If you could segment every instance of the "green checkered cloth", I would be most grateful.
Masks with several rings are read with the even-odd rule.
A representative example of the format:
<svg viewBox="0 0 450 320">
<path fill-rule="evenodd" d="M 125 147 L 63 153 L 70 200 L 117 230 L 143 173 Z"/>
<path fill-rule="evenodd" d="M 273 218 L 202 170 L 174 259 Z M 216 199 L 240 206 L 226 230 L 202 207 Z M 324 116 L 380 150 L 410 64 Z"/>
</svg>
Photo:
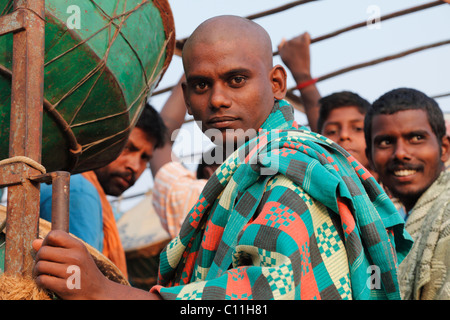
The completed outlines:
<svg viewBox="0 0 450 320">
<path fill-rule="evenodd" d="M 305 128 L 299 129 L 293 117 L 293 108 L 285 100 L 276 102 L 273 110 L 255 138 L 243 145 L 227 159 L 209 180 L 197 202 L 188 215 L 179 234 L 160 255 L 159 283 L 150 291 L 159 293 L 164 299 L 265 299 L 400 299 L 397 268 L 412 246 L 411 238 L 404 229 L 404 223 L 386 194 L 371 175 L 347 152 L 332 141 Z"/>
</svg>

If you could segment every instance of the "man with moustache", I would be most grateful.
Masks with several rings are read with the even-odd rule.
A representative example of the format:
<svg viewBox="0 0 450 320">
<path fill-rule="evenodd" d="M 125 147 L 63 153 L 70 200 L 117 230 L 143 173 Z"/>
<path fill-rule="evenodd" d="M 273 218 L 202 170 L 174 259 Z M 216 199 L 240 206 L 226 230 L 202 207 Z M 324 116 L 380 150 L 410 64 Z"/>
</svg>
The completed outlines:
<svg viewBox="0 0 450 320">
<path fill-rule="evenodd" d="M 441 110 L 436 102 L 421 92 L 411 88 L 399 88 L 386 93 L 374 102 L 365 119 L 365 135 L 367 146 L 367 156 L 383 183 L 404 206 L 403 216 L 406 221 L 405 227 L 415 241 L 410 253 L 400 265 L 399 271 L 400 287 L 404 299 L 439 299 L 450 300 L 450 172 L 444 168 L 450 156 L 450 138 L 446 134 L 445 121 Z"/>
<path fill-rule="evenodd" d="M 270 36 L 255 22 L 237 16 L 219 16 L 203 22 L 186 41 L 183 51 L 183 62 L 186 78 L 183 88 L 188 113 L 201 123 L 204 134 L 220 132 L 224 143 L 244 142 L 220 166 L 211 177 L 185 220 L 177 237 L 171 241 L 161 255 L 158 284 L 148 292 L 114 283 L 102 276 L 82 245 L 61 231 L 50 232 L 45 240 L 34 240 L 33 247 L 36 251 L 35 281 L 40 286 L 55 292 L 64 299 L 168 299 L 243 300 L 298 299 L 400 299 L 397 277 L 397 262 L 403 260 L 411 245 L 410 237 L 404 232 L 403 221 L 386 195 L 373 178 L 349 153 L 329 139 L 305 129 L 299 129 L 294 119 L 292 106 L 284 100 L 286 92 L 286 71 L 279 65 L 274 66 Z M 81 271 L 81 290 L 67 289 L 66 267 L 77 264 Z M 236 136 L 235 131 L 252 133 L 251 137 Z M 376 284 L 371 283 L 371 270 L 375 270 Z"/>
<path fill-rule="evenodd" d="M 124 148 L 120 155 L 108 165 L 95 170 L 71 176 L 70 185 L 69 232 L 78 237 L 101 252 L 115 264 L 126 277 L 127 273 L 125 254 L 120 239 L 115 220 L 113 210 L 106 196 L 119 196 L 133 185 L 147 167 L 154 150 L 164 145 L 166 128 L 159 114 L 152 106 L 147 103 L 135 127 L 131 132 Z M 43 219 L 51 221 L 52 186 L 41 184 L 41 205 L 40 214 Z"/>
</svg>

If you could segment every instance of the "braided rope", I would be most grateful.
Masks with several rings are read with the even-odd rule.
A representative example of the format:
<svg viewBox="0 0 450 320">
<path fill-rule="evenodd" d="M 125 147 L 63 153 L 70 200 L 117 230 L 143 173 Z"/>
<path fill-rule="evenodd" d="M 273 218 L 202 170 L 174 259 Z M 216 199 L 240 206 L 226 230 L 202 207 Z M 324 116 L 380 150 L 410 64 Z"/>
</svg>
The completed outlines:
<svg viewBox="0 0 450 320">
<path fill-rule="evenodd" d="M 46 168 L 38 162 L 32 159 L 25 156 L 15 156 L 17 157 L 13 157 L 6 159 L 0 161 L 0 167 L 6 165 L 14 163 L 22 163 L 26 164 L 31 167 L 44 174 L 46 173 Z"/>
<path fill-rule="evenodd" d="M 43 174 L 47 173 L 46 172 L 46 168 L 38 162 L 30 158 L 23 156 L 15 156 L 17 157 L 13 157 L 6 159 L 0 161 L 0 167 L 6 165 L 14 163 L 22 163 L 26 164 L 34 169 L 41 172 Z M 1 232 L 5 229 L 6 225 L 6 218 L 4 221 L 0 223 L 0 232 Z"/>
</svg>

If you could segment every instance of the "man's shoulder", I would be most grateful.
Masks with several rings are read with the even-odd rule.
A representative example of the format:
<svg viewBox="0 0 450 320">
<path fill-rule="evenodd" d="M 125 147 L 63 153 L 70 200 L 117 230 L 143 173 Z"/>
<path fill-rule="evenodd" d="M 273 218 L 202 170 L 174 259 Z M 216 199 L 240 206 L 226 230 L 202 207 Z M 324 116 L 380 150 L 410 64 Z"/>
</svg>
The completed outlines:
<svg viewBox="0 0 450 320">
<path fill-rule="evenodd" d="M 442 210 L 447 217 L 450 218 L 450 171 L 444 171 L 438 178 L 430 187 L 426 192 L 424 201 L 428 201 L 431 205 L 429 212 L 442 212 Z"/>
<path fill-rule="evenodd" d="M 450 171 L 448 170 L 444 170 L 439 177 L 432 186 L 435 190 L 437 195 L 436 202 L 438 202 L 443 203 L 441 204 L 447 203 L 447 205 L 450 205 Z M 433 188 L 432 191 L 434 191 Z"/>
<path fill-rule="evenodd" d="M 70 179 L 70 191 L 73 192 L 87 193 L 91 193 L 93 192 L 98 193 L 94 185 L 83 176 L 80 174 L 75 174 L 77 175 L 72 175 Z"/>
<path fill-rule="evenodd" d="M 182 178 L 196 179 L 195 174 L 187 168 L 181 163 L 177 162 L 170 162 L 166 164 L 165 164 L 158 172 L 155 177 L 155 180 L 175 180 Z"/>
</svg>

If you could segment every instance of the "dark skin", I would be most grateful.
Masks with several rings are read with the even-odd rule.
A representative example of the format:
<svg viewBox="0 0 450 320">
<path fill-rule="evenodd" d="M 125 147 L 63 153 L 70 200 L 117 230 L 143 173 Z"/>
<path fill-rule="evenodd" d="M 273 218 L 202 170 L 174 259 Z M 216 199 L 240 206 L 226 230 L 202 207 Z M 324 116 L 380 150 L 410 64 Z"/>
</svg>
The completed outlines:
<svg viewBox="0 0 450 320">
<path fill-rule="evenodd" d="M 33 243 L 33 249 L 37 251 L 36 258 L 36 263 L 34 269 L 35 280 L 38 286 L 49 289 L 51 291 L 56 293 L 59 298 L 66 300 L 146 300 L 160 300 L 159 295 L 154 294 L 128 286 L 125 286 L 112 281 L 103 276 L 88 252 L 84 244 L 63 231 L 51 231 L 44 240 L 35 240 Z M 78 266 L 81 271 L 81 282 L 80 289 L 69 289 L 67 285 L 67 279 L 71 274 L 67 273 L 68 267 L 72 265 Z"/>
<path fill-rule="evenodd" d="M 208 123 L 212 116 L 230 116 L 236 118 L 228 123 L 223 123 L 220 127 L 240 128 L 258 130 L 273 108 L 274 99 L 283 99 L 286 92 L 286 73 L 281 66 L 272 67 L 272 52 L 270 39 L 264 29 L 245 19 L 230 16 L 212 18 L 200 26 L 186 43 L 183 54 L 183 60 L 187 82 L 183 86 L 184 95 L 189 112 L 206 127 L 215 126 Z M 159 295 L 113 282 L 104 277 L 98 269 L 83 244 L 66 233 L 52 230 L 44 240 L 34 240 L 33 247 L 37 252 L 34 272 L 37 284 L 54 292 L 62 299 L 134 299 L 148 299 L 153 300 L 162 299 Z M 67 278 L 72 275 L 65 272 L 70 265 L 80 266 L 81 274 L 81 290 L 67 289 Z M 202 83 L 195 82 L 194 79 L 202 79 Z M 199 61 L 203 61 L 208 64 L 207 68 Z M 231 57 L 225 57 L 224 52 L 228 53 Z M 235 70 L 245 71 L 243 74 Z"/>
<path fill-rule="evenodd" d="M 310 50 L 311 38 L 309 33 L 306 32 L 288 41 L 283 40 L 278 47 L 279 53 L 284 63 L 290 71 L 297 84 L 300 84 L 308 81 L 312 79 L 310 64 Z M 319 101 L 321 97 L 317 85 L 313 84 L 300 89 L 301 97 L 303 101 L 305 109 L 305 113 L 308 119 L 311 130 L 316 133 L 318 129 L 317 122 L 318 122 L 320 106 Z"/>
<path fill-rule="evenodd" d="M 374 116 L 372 123 L 372 149 L 366 151 L 371 164 L 379 174 L 381 180 L 402 203 L 408 211 L 412 209 L 421 195 L 432 185 L 444 169 L 444 164 L 450 157 L 450 138 L 445 136 L 439 141 L 432 129 L 424 110 L 405 110 L 391 114 Z"/>
<path fill-rule="evenodd" d="M 254 32 L 254 36 L 245 39 L 245 44 L 237 44 L 238 40 L 228 35 L 229 25 L 225 23 L 216 23 L 214 27 L 221 31 L 214 34 L 208 32 L 208 22 L 201 27 L 206 32 L 200 32 L 191 38 L 192 42 L 186 43 L 187 49 L 183 53 L 185 64 L 186 81 L 182 85 L 188 113 L 202 124 L 201 130 L 208 136 L 212 134 L 220 141 L 215 144 L 227 142 L 232 144 L 224 145 L 223 151 L 228 154 L 227 150 L 234 151 L 237 146 L 248 138 L 252 138 L 267 118 L 273 107 L 274 98 L 279 99 L 284 98 L 286 89 L 285 82 L 287 72 L 280 66 L 273 67 L 272 62 L 270 39 L 266 33 L 258 32 L 260 28 L 252 24 L 242 23 L 239 19 L 236 23 L 235 28 L 246 28 L 248 32 Z M 256 50 L 262 54 L 255 55 Z M 240 130 L 240 134 L 232 136 Z"/>
<path fill-rule="evenodd" d="M 131 133 L 124 149 L 117 159 L 106 166 L 95 170 L 98 179 L 102 187 L 106 194 L 115 196 L 119 196 L 133 185 L 142 174 L 147 167 L 148 162 L 152 159 L 154 150 L 155 150 L 156 139 L 146 134 L 144 130 L 140 128 L 134 128 Z"/>
</svg>

